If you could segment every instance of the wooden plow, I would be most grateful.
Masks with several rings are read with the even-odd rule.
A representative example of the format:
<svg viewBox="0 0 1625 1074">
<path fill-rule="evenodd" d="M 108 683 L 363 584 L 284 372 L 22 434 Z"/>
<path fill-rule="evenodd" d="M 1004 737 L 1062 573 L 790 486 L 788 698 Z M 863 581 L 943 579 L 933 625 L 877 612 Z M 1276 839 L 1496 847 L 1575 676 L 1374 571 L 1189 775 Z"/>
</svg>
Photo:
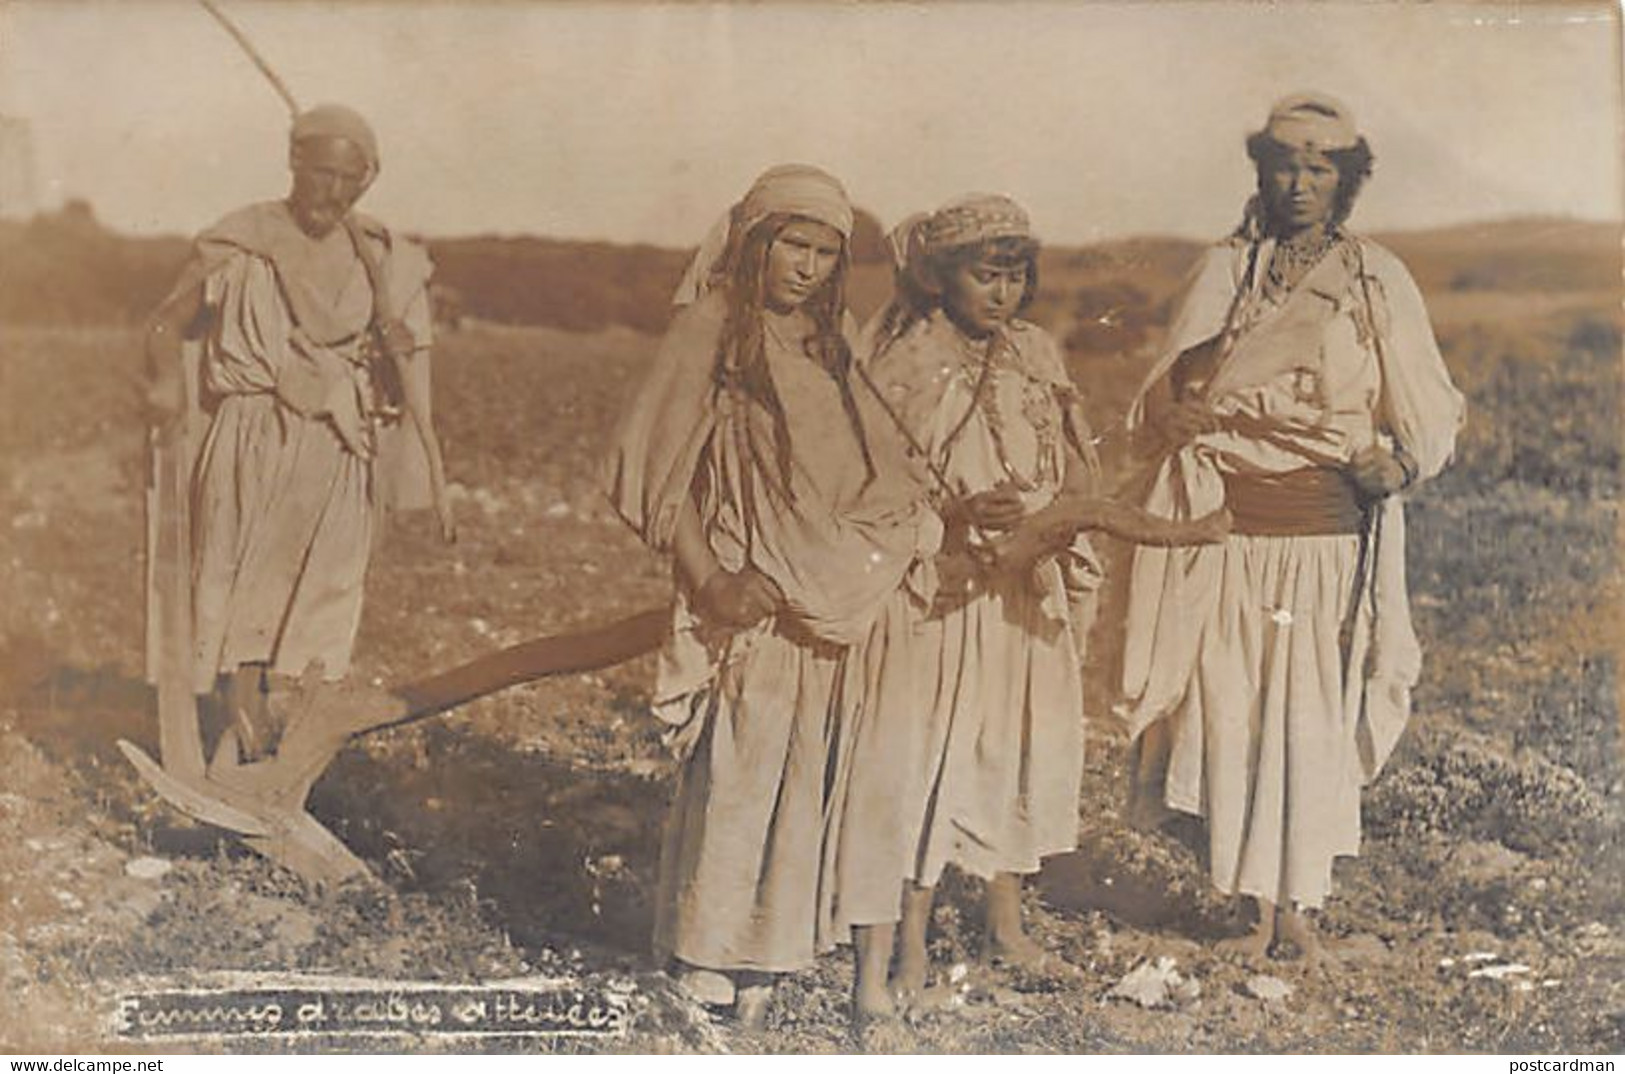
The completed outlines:
<svg viewBox="0 0 1625 1074">
<path fill-rule="evenodd" d="M 367 866 L 305 809 L 309 791 L 342 748 L 361 737 L 435 716 L 474 699 L 541 678 L 606 668 L 657 648 L 670 625 L 670 608 L 652 609 L 588 631 L 534 639 L 482 657 L 442 673 L 392 690 L 305 683 L 295 690 L 289 721 L 274 754 L 262 760 L 241 764 L 231 742 L 205 765 L 194 700 L 160 696 L 160 760 L 155 760 L 134 743 L 120 739 L 117 747 L 161 798 L 190 817 L 237 834 L 249 847 L 311 881 L 324 884 L 370 876 Z"/>
</svg>

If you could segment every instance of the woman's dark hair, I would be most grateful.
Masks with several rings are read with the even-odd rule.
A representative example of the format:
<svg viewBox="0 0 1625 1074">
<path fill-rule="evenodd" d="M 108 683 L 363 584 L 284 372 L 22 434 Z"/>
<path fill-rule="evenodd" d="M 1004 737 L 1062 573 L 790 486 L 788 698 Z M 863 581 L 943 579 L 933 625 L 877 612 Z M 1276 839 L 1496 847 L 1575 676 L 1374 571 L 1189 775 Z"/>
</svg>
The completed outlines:
<svg viewBox="0 0 1625 1074">
<path fill-rule="evenodd" d="M 733 385 L 762 406 L 772 418 L 776 469 L 780 483 L 778 491 L 787 501 L 793 499 L 791 487 L 791 441 L 783 404 L 766 364 L 764 313 L 767 299 L 765 273 L 770 246 L 786 226 L 804 218 L 789 214 L 772 214 L 757 224 L 743 238 L 727 264 L 725 285 L 726 313 L 716 352 L 715 380 L 719 387 Z M 814 332 L 805 342 L 805 355 L 821 366 L 838 385 L 843 406 L 860 446 L 870 480 L 876 473 L 850 384 L 853 355 L 843 330 L 846 279 L 849 266 L 848 244 L 843 241 L 840 257 L 829 278 L 801 306 L 813 320 Z"/>
<path fill-rule="evenodd" d="M 1342 149 L 1324 151 L 1324 155 L 1339 171 L 1339 183 L 1334 197 L 1332 225 L 1341 225 L 1347 218 L 1364 183 L 1371 176 L 1375 157 L 1366 139 L 1362 135 L 1355 145 Z M 1258 131 L 1247 138 L 1247 152 L 1257 171 L 1260 207 L 1264 217 L 1262 221 L 1267 231 L 1273 231 L 1275 224 L 1270 218 L 1271 203 L 1266 190 L 1267 174 L 1291 159 L 1294 149 L 1277 141 L 1265 131 Z"/>
<path fill-rule="evenodd" d="M 1007 236 L 951 247 L 926 257 L 918 273 L 905 268 L 897 271 L 894 282 L 895 296 L 884 313 L 876 346 L 876 355 L 883 353 L 917 323 L 938 309 L 946 308 L 948 281 L 967 264 L 986 263 L 1002 269 L 1026 267 L 1024 290 L 1016 313 L 1025 312 L 1035 298 L 1039 288 L 1038 241 L 1029 237 Z"/>
</svg>

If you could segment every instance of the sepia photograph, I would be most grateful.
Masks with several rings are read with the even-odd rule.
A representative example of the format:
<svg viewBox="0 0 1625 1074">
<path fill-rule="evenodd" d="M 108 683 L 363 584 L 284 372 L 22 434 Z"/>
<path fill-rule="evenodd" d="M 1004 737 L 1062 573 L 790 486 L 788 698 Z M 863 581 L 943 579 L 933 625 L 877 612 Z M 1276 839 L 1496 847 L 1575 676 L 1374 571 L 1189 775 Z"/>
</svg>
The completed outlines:
<svg viewBox="0 0 1625 1074">
<path fill-rule="evenodd" d="M 1619 683 L 1625 291 L 1625 36 L 1613 0 L 957 0 L 935 3 L 738 0 L 0 0 L 0 1051 L 25 1055 L 1236 1054 L 1538 1055 L 1579 1063 L 1625 1053 L 1625 736 Z"/>
</svg>

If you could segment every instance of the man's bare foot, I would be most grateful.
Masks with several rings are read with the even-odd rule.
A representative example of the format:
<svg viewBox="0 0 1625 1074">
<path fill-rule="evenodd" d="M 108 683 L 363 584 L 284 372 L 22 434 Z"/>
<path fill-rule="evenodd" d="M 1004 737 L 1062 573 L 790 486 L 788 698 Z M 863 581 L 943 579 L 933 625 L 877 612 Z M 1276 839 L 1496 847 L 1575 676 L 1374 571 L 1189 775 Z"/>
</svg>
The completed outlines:
<svg viewBox="0 0 1625 1074">
<path fill-rule="evenodd" d="M 241 761 L 246 763 L 261 759 L 271 754 L 280 729 L 276 724 L 276 718 L 270 706 L 264 664 L 242 664 L 226 676 L 224 690 L 225 707 L 230 716 Z"/>
<path fill-rule="evenodd" d="M 240 766 L 241 760 L 238 730 L 236 726 L 228 726 L 222 732 L 211 755 L 207 771 L 210 776 L 221 776 Z"/>
</svg>

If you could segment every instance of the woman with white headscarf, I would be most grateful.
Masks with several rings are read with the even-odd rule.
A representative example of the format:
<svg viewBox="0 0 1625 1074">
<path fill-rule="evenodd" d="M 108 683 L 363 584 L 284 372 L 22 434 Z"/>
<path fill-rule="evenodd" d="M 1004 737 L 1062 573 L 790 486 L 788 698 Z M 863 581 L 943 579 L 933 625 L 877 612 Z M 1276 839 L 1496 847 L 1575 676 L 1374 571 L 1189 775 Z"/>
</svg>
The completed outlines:
<svg viewBox="0 0 1625 1074">
<path fill-rule="evenodd" d="M 654 709 L 671 726 L 685 756 L 664 838 L 655 926 L 656 948 L 685 966 L 732 974 L 742 1021 L 754 1022 L 765 1014 L 767 976 L 811 963 L 818 945 L 816 915 L 826 782 L 838 678 L 848 647 L 861 640 L 912 564 L 940 543 L 940 527 L 890 454 L 890 437 L 868 435 L 853 386 L 843 296 L 853 212 L 839 181 L 815 168 L 791 164 L 767 171 L 707 238 L 677 293 L 680 310 L 616 435 L 607 478 L 614 507 L 652 549 L 674 557 L 679 591 L 672 633 L 660 662 Z"/>
<path fill-rule="evenodd" d="M 1163 358 L 1150 375 L 1130 418 L 1155 434 L 1163 455 L 1146 507 L 1176 518 L 1226 505 L 1234 517 L 1232 537 L 1210 549 L 1139 549 L 1133 565 L 1124 670 L 1125 711 L 1138 738 L 1137 807 L 1193 813 L 1206 821 L 1211 879 L 1219 891 L 1253 897 L 1260 913 L 1254 931 L 1228 944 L 1245 954 L 1262 954 L 1284 939 L 1312 958 L 1320 951 L 1305 910 L 1320 907 L 1330 890 L 1333 859 L 1359 850 L 1361 785 L 1376 775 L 1404 726 L 1421 663 L 1405 591 L 1403 495 L 1449 462 L 1464 406 L 1441 359 L 1420 294 L 1402 263 L 1384 248 L 1342 228 L 1373 159 L 1345 106 L 1320 94 L 1300 94 L 1281 100 L 1247 145 L 1259 182 L 1240 231 L 1201 256 L 1173 322 Z"/>
</svg>

